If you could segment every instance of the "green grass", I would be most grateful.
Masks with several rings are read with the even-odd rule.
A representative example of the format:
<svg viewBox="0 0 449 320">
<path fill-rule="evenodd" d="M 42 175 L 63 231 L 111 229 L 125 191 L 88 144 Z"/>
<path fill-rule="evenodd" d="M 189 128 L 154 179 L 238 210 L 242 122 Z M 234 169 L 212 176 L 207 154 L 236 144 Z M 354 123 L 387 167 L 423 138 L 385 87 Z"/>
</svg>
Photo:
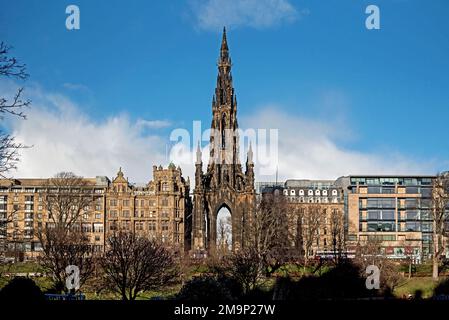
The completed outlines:
<svg viewBox="0 0 449 320">
<path fill-rule="evenodd" d="M 406 278 L 394 291 L 395 296 L 400 298 L 404 296 L 408 296 L 410 294 L 415 295 L 416 290 L 422 290 L 422 298 L 427 298 L 431 297 L 433 293 L 433 289 L 434 289 L 437 283 L 430 277 L 416 277 L 411 279 Z"/>
<path fill-rule="evenodd" d="M 19 262 L 14 264 L 2 265 L 0 267 L 0 273 L 6 272 L 13 273 L 22 273 L 43 272 L 43 269 L 38 263 L 34 262 Z"/>
</svg>

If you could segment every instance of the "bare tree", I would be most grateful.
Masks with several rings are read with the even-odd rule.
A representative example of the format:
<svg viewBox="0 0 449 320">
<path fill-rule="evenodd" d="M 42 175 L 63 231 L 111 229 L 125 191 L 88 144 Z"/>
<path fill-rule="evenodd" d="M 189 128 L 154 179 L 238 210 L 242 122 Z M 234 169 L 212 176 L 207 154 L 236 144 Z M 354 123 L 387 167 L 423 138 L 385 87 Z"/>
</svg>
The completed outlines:
<svg viewBox="0 0 449 320">
<path fill-rule="evenodd" d="M 161 244 L 154 240 L 139 236 L 132 232 L 118 231 L 108 237 L 106 251 L 100 263 L 104 273 L 106 287 L 120 295 L 123 300 L 135 300 L 138 295 L 145 290 L 151 290 L 165 285 L 177 275 L 176 266 L 172 253 Z"/>
<path fill-rule="evenodd" d="M 42 247 L 42 253 L 39 257 L 39 261 L 42 266 L 52 274 L 55 289 L 59 291 L 65 290 L 66 267 L 70 265 L 76 265 L 80 270 L 80 286 L 92 275 L 95 265 L 95 255 L 94 248 L 90 245 L 89 237 L 83 229 L 83 214 L 88 212 L 90 205 L 95 201 L 93 190 L 83 178 L 69 172 L 62 172 L 57 174 L 54 178 L 49 179 L 44 188 L 46 190 L 39 195 L 42 199 L 43 208 L 46 212 L 48 216 L 46 224 L 38 227 L 37 235 Z"/>
<path fill-rule="evenodd" d="M 363 277 L 367 276 L 364 273 L 369 265 L 374 265 L 378 267 L 380 272 L 380 288 L 385 292 L 391 292 L 400 284 L 402 277 L 398 271 L 398 267 L 397 263 L 387 256 L 382 245 L 382 241 L 375 235 L 369 235 L 366 241 L 360 242 L 358 243 L 354 260 L 355 264 L 359 266 Z"/>
<path fill-rule="evenodd" d="M 19 209 L 19 205 L 13 205 L 12 211 L 8 212 L 0 213 L 0 264 L 3 264 L 7 262 L 11 262 L 11 259 L 15 262 L 22 260 L 23 256 L 22 244 L 24 239 L 24 230 L 20 229 L 18 226 L 20 220 L 17 213 Z M 0 204 L 2 206 L 6 209 L 7 205 L 6 203 L 4 204 Z"/>
<path fill-rule="evenodd" d="M 241 284 L 242 287 L 245 294 L 254 289 L 257 285 L 261 279 L 262 275 L 260 267 L 259 258 L 259 254 L 255 247 L 248 247 L 234 253 L 229 257 L 229 269 L 231 277 Z"/>
<path fill-rule="evenodd" d="M 24 145 L 15 141 L 14 137 L 0 130 L 0 177 L 4 178 L 9 171 L 16 168 L 17 163 L 19 160 L 19 150 L 25 147 Z M 26 65 L 21 63 L 15 58 L 10 56 L 11 47 L 0 41 L 0 76 L 21 80 L 25 80 L 29 77 L 26 71 Z M 30 105 L 30 101 L 22 99 L 23 88 L 19 88 L 12 98 L 0 97 L 0 119 L 2 119 L 4 114 L 8 114 L 23 119 L 27 118 L 22 110 Z M 11 238 L 12 235 L 8 234 L 8 224 L 13 223 L 14 212 L 7 216 L 0 216 L 0 263 L 5 262 L 5 255 L 8 248 L 9 241 L 14 242 L 14 247 L 18 246 L 14 239 Z"/>
<path fill-rule="evenodd" d="M 344 217 L 342 212 L 338 209 L 332 208 L 330 216 L 330 233 L 331 237 L 333 254 L 335 263 L 339 264 L 341 261 L 345 243 L 344 240 Z"/>
<path fill-rule="evenodd" d="M 289 260 L 291 236 L 288 221 L 288 215 L 290 211 L 286 198 L 280 194 L 275 194 L 267 193 L 260 198 L 257 204 L 254 220 L 249 227 L 249 233 L 251 246 L 257 251 L 260 266 L 264 271 L 265 275 L 269 276 L 285 264 Z"/>
<path fill-rule="evenodd" d="M 4 177 L 11 169 L 15 169 L 18 161 L 19 161 L 19 150 L 25 147 L 23 144 L 15 142 L 15 138 L 9 134 L 0 131 L 0 176 Z M 21 63 L 15 58 L 10 56 L 9 54 L 11 47 L 2 42 L 0 44 L 0 76 L 8 77 L 14 79 L 25 80 L 29 77 L 26 71 L 26 65 Z M 23 88 L 19 88 L 12 98 L 0 97 L 0 114 L 9 114 L 23 119 L 27 119 L 23 111 L 24 107 L 28 107 L 31 102 L 22 98 L 23 92 Z"/>
<path fill-rule="evenodd" d="M 433 221 L 433 243 L 432 258 L 433 270 L 432 275 L 434 280 L 438 280 L 439 274 L 439 269 L 441 257 L 446 247 L 445 241 L 445 237 L 448 231 L 446 226 L 449 210 L 449 172 L 439 173 L 434 179 L 432 183 L 431 206 L 431 213 Z"/>
<path fill-rule="evenodd" d="M 299 211 L 298 219 L 301 219 L 302 230 L 298 231 L 302 233 L 303 244 L 304 248 L 304 271 L 308 265 L 308 263 L 313 251 L 313 247 L 319 238 L 319 231 L 324 219 L 324 212 L 319 204 L 313 203 L 309 203 L 305 209 Z"/>
<path fill-rule="evenodd" d="M 65 285 L 67 276 L 66 269 L 69 265 L 74 265 L 79 268 L 79 280 L 80 288 L 92 276 L 95 268 L 96 258 L 92 246 L 90 245 L 88 236 L 80 230 L 72 230 L 69 232 L 64 232 L 64 230 L 55 228 L 47 228 L 44 232 L 40 232 L 40 237 L 43 249 L 42 254 L 38 259 L 41 266 L 46 270 L 50 271 L 53 279 L 54 289 L 59 292 L 63 291 L 67 292 L 68 290 Z"/>
<path fill-rule="evenodd" d="M 217 248 L 216 252 L 219 256 L 223 256 L 229 254 L 230 252 L 230 244 L 232 232 L 231 227 L 232 229 L 232 224 L 230 215 L 224 219 L 219 219 L 217 227 Z"/>
</svg>

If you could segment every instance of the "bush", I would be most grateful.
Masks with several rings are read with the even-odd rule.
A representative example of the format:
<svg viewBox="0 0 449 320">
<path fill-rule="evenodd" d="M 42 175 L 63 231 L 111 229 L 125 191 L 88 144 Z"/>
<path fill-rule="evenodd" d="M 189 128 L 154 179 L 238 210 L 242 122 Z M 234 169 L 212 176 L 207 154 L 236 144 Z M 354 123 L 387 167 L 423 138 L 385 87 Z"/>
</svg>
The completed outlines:
<svg viewBox="0 0 449 320">
<path fill-rule="evenodd" d="M 205 302 L 215 301 L 232 300 L 233 297 L 230 291 L 225 284 L 219 281 L 213 276 L 198 276 L 200 277 L 195 277 L 189 281 L 182 287 L 180 291 L 176 297 L 176 299 L 180 300 L 189 301 L 207 301 Z"/>
<path fill-rule="evenodd" d="M 32 279 L 23 277 L 14 277 L 0 292 L 0 300 L 30 301 L 34 301 L 38 302 L 40 301 L 44 301 L 44 296 L 39 287 L 35 283 Z"/>
<path fill-rule="evenodd" d="M 449 295 L 449 278 L 447 278 L 438 282 L 438 283 L 434 289 L 433 292 L 433 296 L 444 295 Z"/>
</svg>

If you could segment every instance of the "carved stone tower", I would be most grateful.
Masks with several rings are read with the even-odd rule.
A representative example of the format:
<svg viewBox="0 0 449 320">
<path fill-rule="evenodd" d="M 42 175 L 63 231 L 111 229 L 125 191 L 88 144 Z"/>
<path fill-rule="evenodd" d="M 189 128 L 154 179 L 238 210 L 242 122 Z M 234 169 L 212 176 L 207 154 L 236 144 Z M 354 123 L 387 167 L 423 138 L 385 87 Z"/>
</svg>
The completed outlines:
<svg viewBox="0 0 449 320">
<path fill-rule="evenodd" d="M 216 87 L 212 102 L 212 116 L 210 142 L 210 156 L 207 171 L 203 174 L 203 167 L 201 149 L 198 143 L 196 163 L 192 236 L 192 251 L 214 250 L 217 238 L 217 215 L 219 210 L 224 207 L 228 209 L 231 215 L 232 231 L 232 249 L 237 250 L 245 245 L 245 226 L 249 225 L 254 212 L 255 200 L 254 177 L 254 167 L 252 150 L 250 145 L 247 157 L 245 173 L 243 172 L 239 157 L 239 142 L 237 112 L 237 102 L 233 87 L 231 71 L 232 65 L 227 42 L 226 33 L 224 28 L 218 64 L 218 73 Z"/>
</svg>

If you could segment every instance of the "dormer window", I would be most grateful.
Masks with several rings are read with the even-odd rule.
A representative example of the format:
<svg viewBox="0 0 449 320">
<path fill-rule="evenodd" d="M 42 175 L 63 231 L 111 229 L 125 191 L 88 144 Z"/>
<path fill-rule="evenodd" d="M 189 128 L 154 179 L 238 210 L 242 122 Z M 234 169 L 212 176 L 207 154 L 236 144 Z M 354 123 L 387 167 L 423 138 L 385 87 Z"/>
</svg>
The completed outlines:
<svg viewBox="0 0 449 320">
<path fill-rule="evenodd" d="M 327 190 L 323 190 L 322 193 L 323 196 L 326 196 L 328 194 Z"/>
<path fill-rule="evenodd" d="M 290 195 L 294 196 L 296 193 L 294 189 L 290 190 Z"/>
<path fill-rule="evenodd" d="M 308 190 L 308 196 L 313 196 L 313 190 L 309 189 L 311 190 Z"/>
<path fill-rule="evenodd" d="M 299 195 L 302 196 L 304 195 L 304 190 L 302 189 L 299 190 Z"/>
<path fill-rule="evenodd" d="M 320 194 L 320 190 L 316 190 L 315 193 L 315 195 L 319 196 Z"/>
<path fill-rule="evenodd" d="M 288 190 L 285 190 L 283 191 L 284 195 L 288 195 Z"/>
<path fill-rule="evenodd" d="M 333 196 L 337 196 L 338 192 L 337 194 L 337 190 L 333 189 L 335 190 L 332 190 L 332 194 Z"/>
</svg>

